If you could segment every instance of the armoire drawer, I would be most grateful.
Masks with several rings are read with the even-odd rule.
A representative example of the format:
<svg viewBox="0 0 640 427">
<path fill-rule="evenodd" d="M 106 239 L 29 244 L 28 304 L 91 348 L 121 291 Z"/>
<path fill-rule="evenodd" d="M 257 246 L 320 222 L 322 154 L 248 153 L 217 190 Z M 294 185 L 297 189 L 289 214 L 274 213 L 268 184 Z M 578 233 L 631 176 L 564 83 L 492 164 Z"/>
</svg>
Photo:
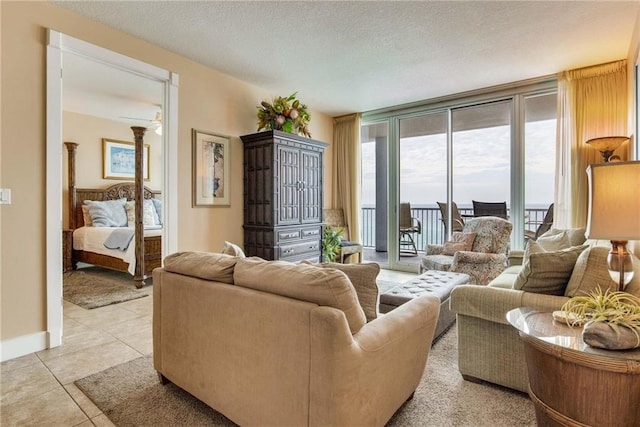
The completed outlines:
<svg viewBox="0 0 640 427">
<path fill-rule="evenodd" d="M 320 253 L 320 240 L 309 240 L 307 241 L 301 242 L 293 244 L 283 245 L 279 245 L 279 254 L 281 259 L 285 258 L 296 257 L 299 255 L 307 254 Z"/>
<path fill-rule="evenodd" d="M 301 240 L 316 239 L 320 240 L 321 236 L 321 225 L 316 224 L 309 226 L 304 226 L 288 227 L 283 229 L 279 229 L 276 233 L 276 243 L 284 243 L 293 242 L 297 240 Z"/>
</svg>

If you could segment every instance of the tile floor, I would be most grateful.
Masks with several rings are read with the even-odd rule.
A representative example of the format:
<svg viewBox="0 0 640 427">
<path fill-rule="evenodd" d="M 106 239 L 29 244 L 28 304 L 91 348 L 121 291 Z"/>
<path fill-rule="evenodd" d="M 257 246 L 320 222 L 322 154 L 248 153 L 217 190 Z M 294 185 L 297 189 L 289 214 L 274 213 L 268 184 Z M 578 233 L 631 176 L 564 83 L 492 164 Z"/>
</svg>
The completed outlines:
<svg viewBox="0 0 640 427">
<path fill-rule="evenodd" d="M 74 381 L 152 352 L 152 296 L 144 298 L 90 310 L 85 309 L 65 301 L 63 305 L 64 321 L 63 343 L 60 347 L 31 354 L 0 363 L 0 426 L 113 426 L 106 416 L 74 385 Z M 383 280 L 403 282 L 411 279 L 415 274 L 382 270 L 378 277 Z"/>
</svg>

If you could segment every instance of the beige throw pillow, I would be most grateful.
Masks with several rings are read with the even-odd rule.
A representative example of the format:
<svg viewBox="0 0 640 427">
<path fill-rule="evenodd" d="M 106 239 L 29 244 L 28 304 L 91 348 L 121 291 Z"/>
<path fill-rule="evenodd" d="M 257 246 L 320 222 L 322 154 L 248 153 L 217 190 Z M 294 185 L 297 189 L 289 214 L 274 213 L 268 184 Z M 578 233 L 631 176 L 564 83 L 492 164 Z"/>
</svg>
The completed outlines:
<svg viewBox="0 0 640 427">
<path fill-rule="evenodd" d="M 245 254 L 241 248 L 237 245 L 227 241 L 225 241 L 223 248 L 221 252 L 221 253 L 237 257 L 244 258 Z"/>
<path fill-rule="evenodd" d="M 558 251 L 553 251 L 547 252 L 538 244 L 534 241 L 530 241 L 525 251 L 523 266 L 514 283 L 513 288 L 518 290 L 522 290 L 527 292 L 547 294 L 552 295 L 564 295 L 565 289 L 570 278 L 578 257 L 588 246 L 587 245 L 572 247 Z"/>
<path fill-rule="evenodd" d="M 81 208 L 82 209 L 84 226 L 88 227 L 93 226 L 91 215 L 89 211 L 89 206 L 85 204 L 83 204 Z"/>
<path fill-rule="evenodd" d="M 603 292 L 607 289 L 616 290 L 617 286 L 611 278 L 608 271 L 607 264 L 607 259 L 609 248 L 600 246 L 597 246 L 588 248 L 580 254 L 565 291 L 565 296 L 571 297 L 584 295 L 593 291 L 599 287 Z"/>
<path fill-rule="evenodd" d="M 354 287 L 357 295 L 358 300 L 366 316 L 367 322 L 377 319 L 379 303 L 379 290 L 376 281 L 376 279 L 380 271 L 380 266 L 376 263 L 346 264 L 333 263 L 322 263 L 321 266 L 325 268 L 332 268 L 344 272 Z"/>
<path fill-rule="evenodd" d="M 453 255 L 459 251 L 469 251 L 472 249 L 477 233 L 452 232 L 452 237 L 451 241 L 447 241 L 444 243 L 442 255 Z"/>
<path fill-rule="evenodd" d="M 143 226 L 147 227 L 152 226 L 159 225 L 160 223 L 155 207 L 151 199 L 143 199 L 143 210 L 142 212 Z M 125 203 L 125 207 L 127 215 L 127 227 L 135 227 L 135 201 L 132 200 Z"/>
</svg>

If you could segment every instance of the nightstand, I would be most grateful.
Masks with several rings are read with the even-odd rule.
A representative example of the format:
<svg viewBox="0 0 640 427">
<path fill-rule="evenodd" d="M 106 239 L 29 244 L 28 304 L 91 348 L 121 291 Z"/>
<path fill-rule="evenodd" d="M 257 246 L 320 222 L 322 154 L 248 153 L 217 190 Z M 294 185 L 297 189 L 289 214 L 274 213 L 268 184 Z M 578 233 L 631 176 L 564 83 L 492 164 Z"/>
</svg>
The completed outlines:
<svg viewBox="0 0 640 427">
<path fill-rule="evenodd" d="M 63 272 L 72 271 L 72 261 L 73 239 L 72 241 L 73 234 L 73 230 L 64 229 L 62 237 L 62 244 L 63 266 Z"/>
</svg>

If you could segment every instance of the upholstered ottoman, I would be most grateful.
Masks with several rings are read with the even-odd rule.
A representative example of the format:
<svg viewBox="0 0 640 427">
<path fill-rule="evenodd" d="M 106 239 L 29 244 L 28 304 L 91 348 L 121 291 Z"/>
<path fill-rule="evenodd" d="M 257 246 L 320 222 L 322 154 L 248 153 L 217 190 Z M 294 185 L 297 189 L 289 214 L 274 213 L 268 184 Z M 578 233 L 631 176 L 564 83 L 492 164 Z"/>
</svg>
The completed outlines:
<svg viewBox="0 0 640 427">
<path fill-rule="evenodd" d="M 440 312 L 435 332 L 434 338 L 436 338 L 444 332 L 455 320 L 455 313 L 451 312 L 449 308 L 449 297 L 452 290 L 455 286 L 468 283 L 470 277 L 466 274 L 443 271 L 429 270 L 409 281 L 395 286 L 381 294 L 379 312 L 386 313 L 412 299 L 426 294 L 435 295 L 440 299 Z"/>
</svg>

